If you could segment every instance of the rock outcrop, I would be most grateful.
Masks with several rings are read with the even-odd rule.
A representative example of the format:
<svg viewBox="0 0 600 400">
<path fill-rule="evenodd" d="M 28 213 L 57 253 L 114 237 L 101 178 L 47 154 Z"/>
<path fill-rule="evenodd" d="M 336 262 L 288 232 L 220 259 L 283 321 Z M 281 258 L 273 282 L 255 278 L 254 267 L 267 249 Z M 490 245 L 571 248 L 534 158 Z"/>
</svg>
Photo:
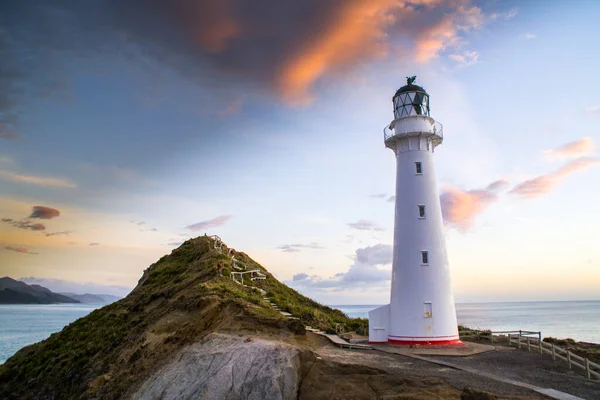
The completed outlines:
<svg viewBox="0 0 600 400">
<path fill-rule="evenodd" d="M 331 331 L 337 326 L 364 326 L 364 321 L 352 320 L 339 311 L 316 303 L 276 280 L 265 268 L 242 252 L 236 252 L 236 259 L 262 272 L 266 279 L 254 282 L 249 280 L 242 286 L 228 277 L 232 269 L 230 251 L 224 244 L 215 247 L 215 241 L 207 236 L 188 241 L 147 268 L 135 289 L 124 299 L 95 310 L 87 316 L 72 323 L 43 341 L 22 349 L 0 366 L 0 399 L 89 398 L 93 399 L 152 398 L 296 398 L 301 381 L 304 349 L 306 345 L 305 324 Z M 272 306 L 273 301 L 284 311 L 297 315 L 299 319 L 288 319 Z M 223 277 L 217 275 L 216 264 L 223 265 Z"/>
<path fill-rule="evenodd" d="M 182 349 L 172 362 L 163 367 L 141 385 L 140 389 L 131 397 L 136 400 L 151 399 L 177 400 L 196 399 L 246 399 L 250 400 L 279 399 L 296 399 L 300 380 L 301 363 L 299 349 L 290 345 L 251 337 L 246 338 L 228 335 L 212 334 L 205 342 L 193 344 Z"/>
</svg>

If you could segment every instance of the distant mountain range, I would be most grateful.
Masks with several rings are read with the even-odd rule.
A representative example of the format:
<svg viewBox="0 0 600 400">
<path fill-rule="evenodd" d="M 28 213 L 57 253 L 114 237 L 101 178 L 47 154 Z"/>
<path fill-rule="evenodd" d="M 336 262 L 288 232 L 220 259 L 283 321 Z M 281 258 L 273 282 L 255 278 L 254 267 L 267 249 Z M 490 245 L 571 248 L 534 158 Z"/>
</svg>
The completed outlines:
<svg viewBox="0 0 600 400">
<path fill-rule="evenodd" d="M 117 301 L 121 297 L 107 294 L 94 294 L 56 293 L 42 286 L 35 284 L 29 285 L 23 282 L 6 277 L 0 278 L 0 304 L 43 304 L 66 303 L 103 304 L 108 304 Z"/>
<path fill-rule="evenodd" d="M 29 285 L 36 284 L 47 288 L 56 293 L 69 293 L 82 294 L 86 293 L 97 294 L 108 294 L 122 298 L 128 295 L 131 291 L 133 287 L 129 287 L 112 284 L 102 284 L 90 282 L 77 282 L 60 279 L 30 276 L 28 277 L 20 277 L 16 279 Z"/>
<path fill-rule="evenodd" d="M 79 301 L 67 296 L 53 292 L 46 288 L 38 285 L 28 285 L 22 282 L 6 277 L 5 277 L 0 279 L 0 304 L 42 304 L 65 303 L 80 303 Z"/>
<path fill-rule="evenodd" d="M 88 293 L 82 294 L 78 294 L 67 292 L 60 292 L 61 295 L 67 296 L 80 302 L 80 303 L 91 304 L 109 304 L 114 302 L 120 300 L 120 297 L 108 294 L 92 294 Z"/>
</svg>

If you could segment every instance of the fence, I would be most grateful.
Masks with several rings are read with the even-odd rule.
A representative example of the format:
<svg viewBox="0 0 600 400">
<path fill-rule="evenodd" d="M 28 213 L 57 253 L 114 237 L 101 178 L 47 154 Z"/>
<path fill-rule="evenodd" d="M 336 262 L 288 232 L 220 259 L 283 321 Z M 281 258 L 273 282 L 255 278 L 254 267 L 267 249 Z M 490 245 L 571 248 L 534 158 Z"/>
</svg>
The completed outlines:
<svg viewBox="0 0 600 400">
<path fill-rule="evenodd" d="M 533 349 L 541 354 L 545 353 L 551 355 L 554 360 L 559 359 L 567 362 L 569 369 L 576 367 L 584 370 L 587 378 L 590 379 L 594 379 L 592 377 L 600 379 L 600 365 L 567 350 L 550 343 L 528 337 L 516 336 L 516 346 L 520 349 L 526 346 L 528 351 L 532 351 Z M 509 334 L 509 343 L 513 345 L 513 339 Z"/>
<path fill-rule="evenodd" d="M 508 338 L 510 342 L 510 335 L 516 335 L 524 337 L 534 337 L 539 339 L 537 340 L 541 340 L 541 332 L 533 331 L 516 330 L 512 331 L 501 331 L 479 330 L 471 330 L 467 331 L 459 331 L 460 337 L 471 336 L 475 336 L 479 339 L 484 338 L 488 338 L 492 344 L 496 341 Z M 499 335 L 499 337 L 494 337 L 494 335 Z"/>
<path fill-rule="evenodd" d="M 506 331 L 472 330 L 470 331 L 459 331 L 461 337 L 475 336 L 479 339 L 484 338 L 489 338 L 490 342 L 493 343 L 508 338 L 508 345 L 516 345 L 518 349 L 522 349 L 527 348 L 527 351 L 534 351 L 542 354 L 548 354 L 552 356 L 554 360 L 559 359 L 567 362 L 569 369 L 576 367 L 584 370 L 587 379 L 600 378 L 600 365 L 567 350 L 550 343 L 543 342 L 541 332 L 518 330 L 520 331 Z M 494 335 L 500 335 L 495 338 Z"/>
</svg>

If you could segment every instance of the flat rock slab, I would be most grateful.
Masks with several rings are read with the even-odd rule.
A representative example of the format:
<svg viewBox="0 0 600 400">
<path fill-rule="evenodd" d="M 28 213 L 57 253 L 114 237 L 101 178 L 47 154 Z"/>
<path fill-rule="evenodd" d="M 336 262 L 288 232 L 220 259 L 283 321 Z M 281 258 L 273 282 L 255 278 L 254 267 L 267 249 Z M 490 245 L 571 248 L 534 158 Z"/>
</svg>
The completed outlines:
<svg viewBox="0 0 600 400">
<path fill-rule="evenodd" d="M 149 378 L 132 397 L 133 400 L 189 400 L 202 399 L 263 400 L 268 399 L 279 400 L 296 399 L 300 380 L 300 365 L 299 350 L 283 343 L 269 341 L 258 338 L 244 338 L 220 334 L 211 334 L 206 341 L 184 347 L 174 359 Z"/>
<path fill-rule="evenodd" d="M 459 347 L 411 347 L 397 346 L 386 344 L 371 344 L 372 347 L 385 352 L 403 355 L 420 355 L 443 356 L 449 356 L 464 357 L 491 351 L 501 350 L 505 350 L 509 351 L 514 349 L 502 346 L 493 346 L 469 342 L 465 342 L 465 346 Z"/>
</svg>

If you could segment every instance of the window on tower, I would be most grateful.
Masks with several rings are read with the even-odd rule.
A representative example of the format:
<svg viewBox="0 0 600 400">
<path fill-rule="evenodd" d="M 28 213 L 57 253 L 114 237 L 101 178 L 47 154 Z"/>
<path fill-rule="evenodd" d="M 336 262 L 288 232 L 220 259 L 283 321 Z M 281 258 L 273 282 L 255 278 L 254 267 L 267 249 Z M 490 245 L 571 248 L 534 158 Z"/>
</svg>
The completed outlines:
<svg viewBox="0 0 600 400">
<path fill-rule="evenodd" d="M 427 318 L 432 318 L 432 303 L 430 302 L 425 302 L 424 305 L 424 317 Z"/>
<path fill-rule="evenodd" d="M 416 162 L 415 164 L 416 170 L 416 174 L 422 174 L 422 163 L 420 162 Z"/>
<path fill-rule="evenodd" d="M 425 218 L 426 216 L 426 210 L 425 205 L 418 205 L 419 218 Z"/>
<path fill-rule="evenodd" d="M 422 260 L 422 265 L 427 265 L 429 264 L 428 253 L 427 251 L 423 251 L 421 252 Z"/>
<path fill-rule="evenodd" d="M 397 96 L 393 98 L 394 113 L 396 118 L 414 115 L 423 115 L 430 116 L 429 103 L 429 96 L 425 93 L 418 91 L 413 92 L 409 91 L 398 93 Z"/>
</svg>

